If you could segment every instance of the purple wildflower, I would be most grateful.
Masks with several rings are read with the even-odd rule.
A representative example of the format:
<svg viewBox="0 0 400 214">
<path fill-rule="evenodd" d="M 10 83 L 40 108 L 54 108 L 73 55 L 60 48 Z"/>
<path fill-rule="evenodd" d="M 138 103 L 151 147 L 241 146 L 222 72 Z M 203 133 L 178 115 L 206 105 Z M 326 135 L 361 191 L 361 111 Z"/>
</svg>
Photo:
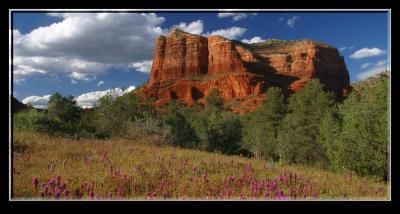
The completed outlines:
<svg viewBox="0 0 400 214">
<path fill-rule="evenodd" d="M 55 179 L 51 179 L 49 182 L 50 186 L 53 187 L 55 186 L 56 182 L 56 180 Z"/>
<path fill-rule="evenodd" d="M 108 192 L 107 196 L 108 198 L 112 198 L 112 194 L 113 196 L 112 192 Z"/>
<path fill-rule="evenodd" d="M 61 190 L 58 188 L 57 187 L 55 194 L 55 196 L 57 199 L 60 198 L 61 194 Z"/>
<path fill-rule="evenodd" d="M 64 182 L 62 182 L 60 186 L 60 189 L 65 189 L 66 187 L 66 183 Z"/>
<path fill-rule="evenodd" d="M 94 192 L 90 190 L 89 193 L 89 197 L 92 199 L 94 196 Z"/>
<path fill-rule="evenodd" d="M 32 181 L 32 185 L 33 184 L 35 188 L 37 188 L 38 182 L 39 182 L 37 178 L 35 177 L 33 177 Z"/>
</svg>

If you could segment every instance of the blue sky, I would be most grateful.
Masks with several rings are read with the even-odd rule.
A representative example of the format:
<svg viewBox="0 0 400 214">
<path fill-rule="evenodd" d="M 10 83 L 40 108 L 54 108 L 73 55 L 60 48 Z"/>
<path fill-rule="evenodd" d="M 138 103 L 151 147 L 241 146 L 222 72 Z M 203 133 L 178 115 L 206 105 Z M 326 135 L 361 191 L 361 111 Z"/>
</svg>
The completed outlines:
<svg viewBox="0 0 400 214">
<path fill-rule="evenodd" d="M 153 14 L 143 14 L 135 13 L 125 14 L 113 13 L 104 15 L 93 13 L 86 14 L 72 13 L 13 13 L 14 80 L 13 85 L 16 98 L 34 104 L 46 103 L 46 95 L 56 92 L 66 95 L 81 96 L 79 100 L 85 103 L 93 103 L 108 89 L 115 87 L 125 89 L 131 86 L 141 85 L 150 78 L 149 72 L 154 51 L 154 41 L 158 35 L 167 33 L 172 27 L 177 26 L 189 32 L 204 35 L 219 34 L 228 38 L 246 42 L 259 41 L 272 38 L 279 39 L 301 39 L 308 38 L 330 44 L 338 48 L 344 57 L 352 81 L 363 79 L 389 66 L 388 12 L 375 13 L 367 12 L 362 13 L 318 12 L 307 13 L 297 12 L 222 13 L 213 12 L 180 13 L 169 13 L 162 12 Z"/>
</svg>

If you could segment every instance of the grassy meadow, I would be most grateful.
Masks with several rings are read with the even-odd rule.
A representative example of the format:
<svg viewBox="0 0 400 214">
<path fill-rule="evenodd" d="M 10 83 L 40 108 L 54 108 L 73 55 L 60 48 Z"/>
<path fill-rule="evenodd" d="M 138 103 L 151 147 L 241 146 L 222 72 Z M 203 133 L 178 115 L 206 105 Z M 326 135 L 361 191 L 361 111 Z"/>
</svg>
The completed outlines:
<svg viewBox="0 0 400 214">
<path fill-rule="evenodd" d="M 127 200 L 198 200 L 333 200 L 389 200 L 388 184 L 384 182 L 379 182 L 367 177 L 359 177 L 350 173 L 345 174 L 335 173 L 308 167 L 273 164 L 266 161 L 186 149 L 182 149 L 170 146 L 159 146 L 151 145 L 138 139 L 134 142 L 122 139 L 102 140 L 63 138 L 28 132 L 13 132 L 12 199 L 29 199 L 60 200 L 67 199 L 90 200 L 120 199 Z"/>
</svg>

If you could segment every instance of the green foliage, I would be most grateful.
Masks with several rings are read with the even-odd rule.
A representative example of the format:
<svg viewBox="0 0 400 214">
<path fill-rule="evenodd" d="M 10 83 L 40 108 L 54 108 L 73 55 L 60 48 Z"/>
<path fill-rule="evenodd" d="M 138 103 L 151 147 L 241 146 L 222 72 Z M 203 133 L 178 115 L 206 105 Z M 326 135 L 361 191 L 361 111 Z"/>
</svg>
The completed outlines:
<svg viewBox="0 0 400 214">
<path fill-rule="evenodd" d="M 211 151 L 218 151 L 225 154 L 237 154 L 240 148 L 240 143 L 242 139 L 242 126 L 241 122 L 237 116 L 232 113 L 224 112 L 218 110 L 214 110 L 209 117 L 205 122 L 205 127 L 204 128 L 206 136 L 206 140 L 205 144 L 206 150 Z"/>
<path fill-rule="evenodd" d="M 280 151 L 282 155 L 282 159 L 286 162 L 291 163 L 296 163 L 308 165 L 317 165 L 326 167 L 326 155 L 323 147 L 317 140 L 319 133 L 319 127 L 322 119 L 327 112 L 334 106 L 335 102 L 334 96 L 332 93 L 323 91 L 323 86 L 318 80 L 314 79 L 307 83 L 307 85 L 300 91 L 292 95 L 289 99 L 288 110 L 289 112 L 283 120 L 282 128 L 279 135 L 280 147 Z"/>
<path fill-rule="evenodd" d="M 52 118 L 48 116 L 45 112 L 34 109 L 30 109 L 32 110 L 22 111 L 14 114 L 13 121 L 13 126 L 16 131 L 27 131 L 45 133 L 51 135 L 55 135 L 59 136 L 66 135 L 71 135 L 74 133 L 74 129 L 70 126 L 64 122 L 57 118 Z"/>
<path fill-rule="evenodd" d="M 178 107 L 176 103 L 172 102 L 168 105 L 167 109 L 167 113 L 163 114 L 162 118 L 164 122 L 169 128 L 171 132 L 175 137 L 175 140 L 174 144 L 181 147 L 192 148 L 196 147 L 199 142 L 199 139 L 195 131 L 187 120 L 183 114 L 178 111 Z"/>
<path fill-rule="evenodd" d="M 162 114 L 157 112 L 148 98 L 130 93 L 119 97 L 113 91 L 100 99 L 99 106 L 91 110 L 83 111 L 78 108 L 72 96 L 64 97 L 57 93 L 51 96 L 47 112 L 34 109 L 13 113 L 13 130 L 45 133 L 51 135 L 65 135 L 77 138 L 98 138 L 115 137 L 126 138 L 133 142 L 139 140 L 157 145 L 167 144 L 187 148 L 192 148 L 227 154 L 245 154 L 250 151 L 255 157 L 267 160 L 321 167 L 339 171 L 352 171 L 363 176 L 374 176 L 387 181 L 388 173 L 388 145 L 389 141 L 388 118 L 388 75 L 381 75 L 355 84 L 353 92 L 343 103 L 337 103 L 333 93 L 323 91 L 323 85 L 317 80 L 312 80 L 301 90 L 293 95 L 286 101 L 280 88 L 270 87 L 266 93 L 267 99 L 255 112 L 241 115 L 226 111 L 223 100 L 218 90 L 214 89 L 206 99 L 207 104 L 205 108 L 200 104 L 194 107 L 188 107 L 175 102 L 170 103 Z"/>
<path fill-rule="evenodd" d="M 262 104 L 255 112 L 250 114 L 245 122 L 245 127 L 243 130 L 243 146 L 247 149 L 252 152 L 255 157 L 259 157 L 268 160 L 278 160 L 279 156 L 277 149 L 278 147 L 278 133 L 280 129 L 281 123 L 286 112 L 286 107 L 283 95 L 281 89 L 274 87 L 270 87 L 266 93 L 267 101 Z"/>
<path fill-rule="evenodd" d="M 123 136 L 127 131 L 129 124 L 134 122 L 138 120 L 144 120 L 155 116 L 156 112 L 154 108 L 151 104 L 151 102 L 148 98 L 130 93 L 117 97 L 115 93 L 112 91 L 106 95 L 102 97 L 99 101 L 99 108 L 95 111 L 97 111 L 97 120 L 98 128 L 105 133 L 109 134 L 111 136 Z"/>
<path fill-rule="evenodd" d="M 224 105 L 223 100 L 218 89 L 212 89 L 212 90 L 209 96 L 206 96 L 207 107 L 209 108 L 213 108 L 222 109 Z"/>
<path fill-rule="evenodd" d="M 350 170 L 355 172 L 360 175 L 374 175 L 384 180 L 387 180 L 388 170 L 388 131 L 387 108 L 388 81 L 386 78 L 372 82 L 368 80 L 357 87 L 357 88 L 344 102 L 339 108 L 336 116 L 332 118 L 332 116 L 326 118 L 322 127 L 321 137 L 324 141 L 327 148 L 327 152 L 333 169 L 340 170 Z"/>
<path fill-rule="evenodd" d="M 80 117 L 80 110 L 73 96 L 64 97 L 58 93 L 54 93 L 49 99 L 47 112 L 48 112 L 49 117 L 53 119 L 58 119 L 70 125 L 79 121 Z"/>
<path fill-rule="evenodd" d="M 16 131 L 38 131 L 38 126 L 40 126 L 41 122 L 47 119 L 47 116 L 45 112 L 40 111 L 36 109 L 30 109 L 32 110 L 21 111 L 17 113 L 13 113 L 13 129 Z"/>
</svg>

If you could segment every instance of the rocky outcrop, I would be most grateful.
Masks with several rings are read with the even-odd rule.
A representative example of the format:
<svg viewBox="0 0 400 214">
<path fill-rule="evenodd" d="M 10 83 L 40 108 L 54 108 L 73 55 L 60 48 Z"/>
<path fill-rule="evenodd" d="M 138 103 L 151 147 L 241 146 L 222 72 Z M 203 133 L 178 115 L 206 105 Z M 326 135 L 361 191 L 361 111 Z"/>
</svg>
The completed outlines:
<svg viewBox="0 0 400 214">
<path fill-rule="evenodd" d="M 206 37 L 190 34 L 175 28 L 166 36 L 160 36 L 156 42 L 155 56 L 153 62 L 150 81 L 141 91 L 156 99 L 155 105 L 162 105 L 173 99 L 181 100 L 190 106 L 197 102 L 204 103 L 204 97 L 210 93 L 213 88 L 219 89 L 222 98 L 227 102 L 240 98 L 243 102 L 241 106 L 259 105 L 263 99 L 261 95 L 271 86 L 277 86 L 282 88 L 286 95 L 297 91 L 305 86 L 310 79 L 317 78 L 326 85 L 326 90 L 333 91 L 340 98 L 347 96 L 350 90 L 349 75 L 344 61 L 336 48 L 328 45 L 308 40 L 268 40 L 264 42 L 253 44 L 246 44 L 236 41 L 232 41 L 217 35 Z M 247 107 L 243 109 L 255 109 Z"/>
</svg>

